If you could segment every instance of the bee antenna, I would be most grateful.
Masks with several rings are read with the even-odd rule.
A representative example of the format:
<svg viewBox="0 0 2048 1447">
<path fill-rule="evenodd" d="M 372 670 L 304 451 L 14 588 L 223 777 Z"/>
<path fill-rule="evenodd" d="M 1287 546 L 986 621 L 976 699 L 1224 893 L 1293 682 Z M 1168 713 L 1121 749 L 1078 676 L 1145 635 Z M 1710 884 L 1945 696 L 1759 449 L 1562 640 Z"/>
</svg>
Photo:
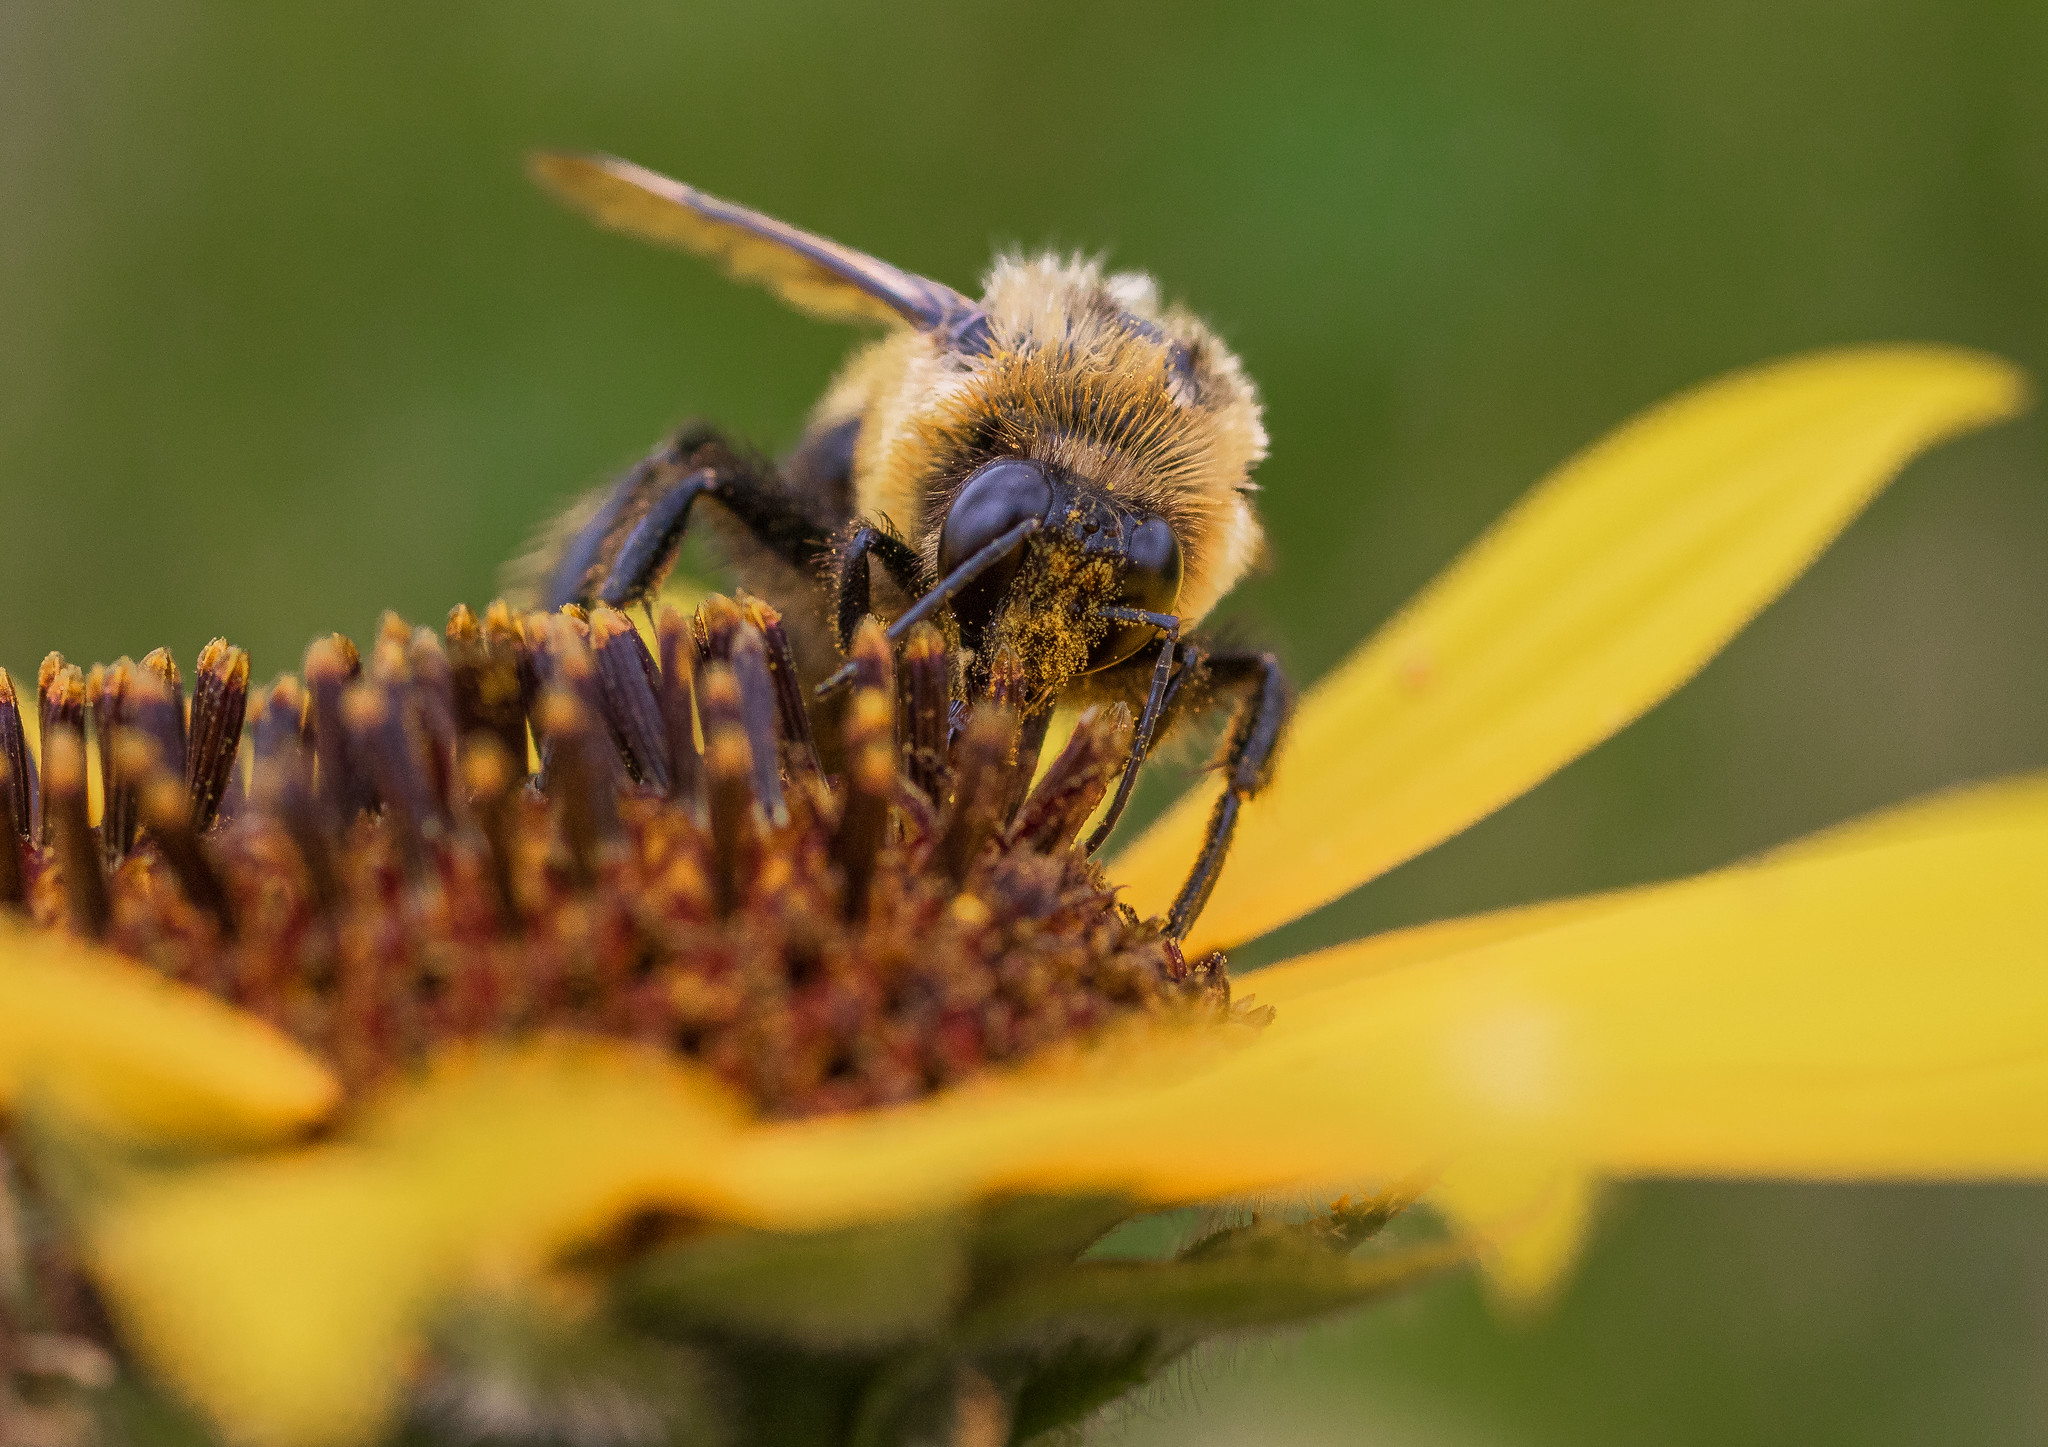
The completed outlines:
<svg viewBox="0 0 2048 1447">
<path fill-rule="evenodd" d="M 886 637 L 893 646 L 907 633 L 1039 530 L 1043 524 L 1039 518 L 1028 516 L 965 560 L 918 600 L 888 627 Z M 816 697 L 826 697 L 854 680 L 856 663 L 850 660 L 815 689 Z"/>
</svg>

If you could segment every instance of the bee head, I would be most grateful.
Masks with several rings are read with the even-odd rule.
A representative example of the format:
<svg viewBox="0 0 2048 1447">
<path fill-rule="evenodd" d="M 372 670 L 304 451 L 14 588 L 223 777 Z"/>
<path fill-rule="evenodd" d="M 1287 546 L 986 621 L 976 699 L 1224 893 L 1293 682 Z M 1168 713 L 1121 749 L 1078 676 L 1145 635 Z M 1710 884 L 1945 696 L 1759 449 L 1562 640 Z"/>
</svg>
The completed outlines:
<svg viewBox="0 0 2048 1447">
<path fill-rule="evenodd" d="M 1135 274 L 1107 275 L 1091 260 L 1044 255 L 998 259 L 979 305 L 988 320 L 988 349 L 971 355 L 922 340 L 897 342 L 907 359 L 880 395 L 868 393 L 856 470 L 856 487 L 870 511 L 898 521 L 936 579 L 1026 516 L 1042 523 L 1032 542 L 954 603 L 965 634 L 985 636 L 1002 613 L 1043 608 L 1058 596 L 1089 607 L 1140 607 L 1196 623 L 1254 562 L 1262 547 L 1250 474 L 1267 446 L 1256 392 L 1235 356 L 1200 319 L 1177 307 L 1161 307 L 1151 280 Z M 1064 647 L 1058 672 L 1088 673 L 1130 657 L 1156 630 L 1095 620 L 1084 657 Z"/>
<path fill-rule="evenodd" d="M 1054 690 L 1068 678 L 1105 669 L 1132 657 L 1159 633 L 1149 626 L 1103 615 L 1110 608 L 1174 615 L 1185 573 L 1182 546 L 1167 518 L 1124 502 L 1103 489 L 1027 458 L 1001 458 L 982 465 L 954 492 L 938 534 L 937 563 L 942 578 L 971 571 L 973 576 L 950 600 L 965 646 L 985 657 L 996 646 L 1008 644 L 1041 687 Z"/>
</svg>

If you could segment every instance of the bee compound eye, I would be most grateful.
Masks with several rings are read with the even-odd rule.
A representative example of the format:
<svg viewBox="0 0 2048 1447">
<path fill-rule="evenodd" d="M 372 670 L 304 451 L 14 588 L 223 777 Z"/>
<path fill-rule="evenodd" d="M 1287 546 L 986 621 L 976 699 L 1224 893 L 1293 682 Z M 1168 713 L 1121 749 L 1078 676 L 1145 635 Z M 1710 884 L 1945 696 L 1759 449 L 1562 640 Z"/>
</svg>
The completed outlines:
<svg viewBox="0 0 2048 1447">
<path fill-rule="evenodd" d="M 1121 590 L 1121 601 L 1124 606 L 1171 614 L 1176 603 L 1184 572 L 1183 554 L 1177 536 L 1165 519 L 1149 515 L 1127 535 L 1126 563 Z"/>
<path fill-rule="evenodd" d="M 971 475 L 951 504 L 941 531 L 938 563 L 941 577 L 949 574 L 1025 520 L 1044 518 L 1052 504 L 1052 485 L 1041 467 L 1027 460 L 1005 459 L 988 463 Z M 1023 559 L 1021 547 L 960 591 L 951 602 L 954 614 L 964 624 L 975 628 L 988 620 Z"/>
<path fill-rule="evenodd" d="M 1157 613 L 1173 613 L 1185 568 L 1177 536 L 1163 518 L 1147 514 L 1126 532 L 1124 539 L 1124 568 L 1117 602 L 1122 606 Z M 1158 629 L 1148 623 L 1115 624 L 1093 647 L 1087 668 L 1092 673 L 1129 659 L 1161 635 Z"/>
</svg>

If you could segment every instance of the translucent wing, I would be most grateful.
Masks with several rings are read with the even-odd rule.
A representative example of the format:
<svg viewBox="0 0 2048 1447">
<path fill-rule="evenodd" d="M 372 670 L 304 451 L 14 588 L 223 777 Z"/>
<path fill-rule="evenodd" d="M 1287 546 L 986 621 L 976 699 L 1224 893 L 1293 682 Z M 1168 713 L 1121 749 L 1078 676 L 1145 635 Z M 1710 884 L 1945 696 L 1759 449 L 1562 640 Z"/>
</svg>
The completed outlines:
<svg viewBox="0 0 2048 1447">
<path fill-rule="evenodd" d="M 616 158 L 541 152 L 532 158 L 530 169 L 538 183 L 609 229 L 683 249 L 718 263 L 734 279 L 758 283 L 798 310 L 829 321 L 903 323 L 939 335 L 956 348 L 980 351 L 986 344 L 987 317 L 975 303 L 946 285 L 902 270 L 863 253 Z"/>
</svg>

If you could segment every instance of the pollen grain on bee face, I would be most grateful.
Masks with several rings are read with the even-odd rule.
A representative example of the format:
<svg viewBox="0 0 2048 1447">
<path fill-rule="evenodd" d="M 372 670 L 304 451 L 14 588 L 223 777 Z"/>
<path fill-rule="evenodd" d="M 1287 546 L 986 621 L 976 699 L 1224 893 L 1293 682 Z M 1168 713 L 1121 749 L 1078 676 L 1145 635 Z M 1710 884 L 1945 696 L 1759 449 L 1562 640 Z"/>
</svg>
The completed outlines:
<svg viewBox="0 0 2048 1447">
<path fill-rule="evenodd" d="M 0 669 L 0 805 L 19 847 L 0 851 L 0 899 L 47 927 L 94 939 L 261 1016 L 331 1060 L 355 1092 L 412 1068 L 440 1045 L 563 1030 L 622 1037 L 700 1061 L 770 1115 L 795 1116 L 898 1102 L 1140 1011 L 1231 1009 L 1221 957 L 1188 963 L 1160 927 L 1124 907 L 1074 839 L 1115 778 L 1132 730 L 1127 709 L 1090 710 L 1033 785 L 1041 730 L 1019 726 L 1000 667 L 982 697 L 954 698 L 940 642 L 915 632 L 898 652 L 872 623 L 853 641 L 856 686 L 822 750 L 776 611 L 745 596 L 711 598 L 690 618 L 666 608 L 647 637 L 615 610 L 454 610 L 440 633 L 386 615 L 367 651 L 338 634 L 314 641 L 298 673 L 252 689 L 247 653 L 216 639 L 197 658 L 189 702 L 167 651 L 84 671 L 52 653 L 36 677 L 40 749 L 29 747 L 17 685 Z M 97 768 L 99 818 L 88 816 L 88 774 Z"/>
</svg>

